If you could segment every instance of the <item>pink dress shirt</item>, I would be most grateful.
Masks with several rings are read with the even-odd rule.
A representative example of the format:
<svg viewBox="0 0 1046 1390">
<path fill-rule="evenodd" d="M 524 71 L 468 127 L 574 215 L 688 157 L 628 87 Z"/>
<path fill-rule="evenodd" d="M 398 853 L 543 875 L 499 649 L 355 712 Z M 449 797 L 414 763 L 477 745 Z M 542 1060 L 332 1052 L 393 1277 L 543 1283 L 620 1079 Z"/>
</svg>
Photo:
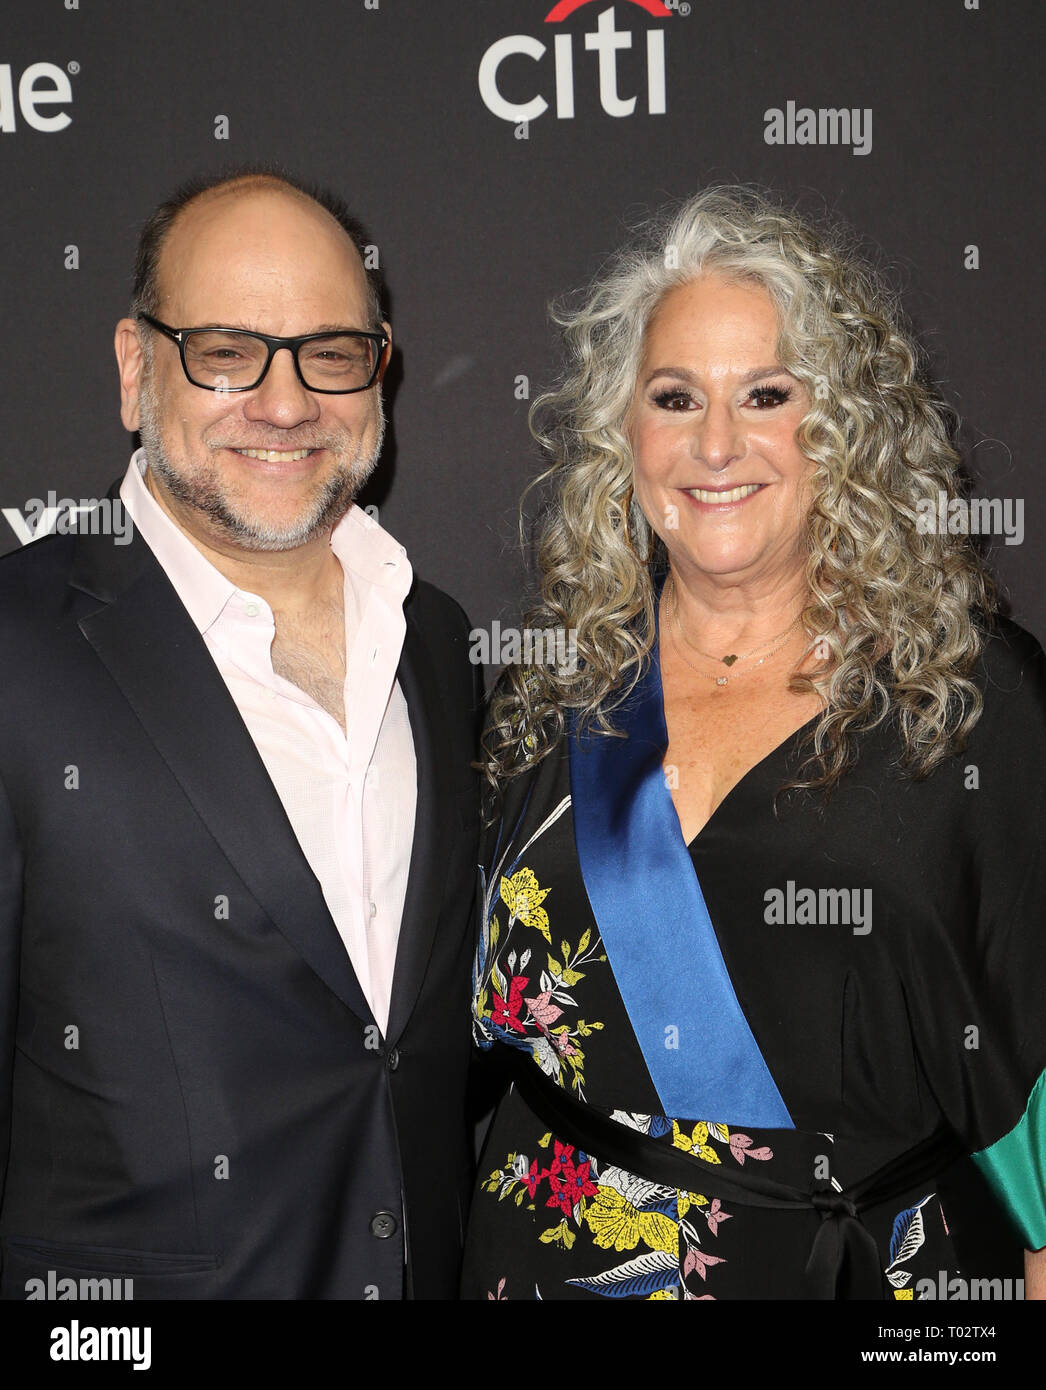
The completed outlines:
<svg viewBox="0 0 1046 1390">
<path fill-rule="evenodd" d="M 141 449 L 133 456 L 119 493 L 135 525 L 167 575 L 210 652 L 267 769 L 302 850 L 316 877 L 379 1029 L 386 1032 L 394 966 L 412 847 L 417 802 L 416 757 L 406 702 L 395 676 L 405 636 L 404 600 L 413 578 L 404 548 L 356 505 L 333 529 L 330 543 L 343 569 L 346 640 L 345 734 L 336 720 L 301 689 L 273 671 L 270 651 L 276 628 L 271 608 L 260 596 L 239 589 L 216 569 L 160 506 L 145 484 L 146 459 Z"/>
</svg>

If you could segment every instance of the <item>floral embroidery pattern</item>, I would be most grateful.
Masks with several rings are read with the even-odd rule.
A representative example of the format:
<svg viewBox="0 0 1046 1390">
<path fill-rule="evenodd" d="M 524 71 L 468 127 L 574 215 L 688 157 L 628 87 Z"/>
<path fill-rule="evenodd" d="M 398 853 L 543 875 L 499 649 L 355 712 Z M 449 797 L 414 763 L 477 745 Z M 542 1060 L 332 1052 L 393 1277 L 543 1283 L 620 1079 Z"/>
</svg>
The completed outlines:
<svg viewBox="0 0 1046 1390">
<path fill-rule="evenodd" d="M 890 1243 L 890 1262 L 885 1271 L 886 1277 L 893 1289 L 895 1300 L 914 1299 L 914 1289 L 909 1286 L 913 1277 L 911 1271 L 902 1267 L 908 1261 L 921 1249 L 926 1239 L 923 1209 L 935 1194 L 930 1193 L 915 1205 L 899 1212 L 894 1219 Z"/>
<path fill-rule="evenodd" d="M 500 892 L 502 900 L 511 914 L 509 926 L 517 919 L 541 932 L 551 947 L 551 938 L 548 913 L 540 906 L 551 890 L 541 889 L 533 872 L 527 868 L 523 868 L 510 878 L 502 877 L 500 881 Z"/>
<path fill-rule="evenodd" d="M 566 938 L 560 941 L 558 954 L 554 954 L 550 918 L 543 904 L 552 890 L 542 888 L 533 870 L 519 864 L 520 855 L 507 871 L 492 873 L 490 889 L 484 882 L 484 912 L 474 980 L 475 1039 L 480 1047 L 489 1048 L 496 1041 L 527 1049 L 545 1074 L 583 1099 L 585 1052 L 581 1042 L 603 1028 L 604 1023 L 566 1015 L 579 1007 L 573 991 L 586 978 L 584 967 L 594 961 L 606 962 L 599 938 L 590 928 L 583 931 L 574 948 Z M 520 950 L 515 945 L 504 957 L 498 948 L 520 924 L 544 939 Z M 538 835 L 567 809 L 568 799 L 554 812 Z M 499 913 L 503 906 L 508 915 L 503 929 Z"/>
<path fill-rule="evenodd" d="M 684 1134 L 676 1121 L 672 1121 L 673 1146 L 692 1153 L 703 1161 L 713 1165 L 720 1164 L 721 1160 L 718 1153 L 709 1142 L 710 1138 L 728 1145 L 731 1156 L 743 1167 L 745 1159 L 769 1160 L 773 1155 L 772 1150 L 766 1146 L 752 1147 L 752 1138 L 738 1131 L 731 1133 L 725 1125 L 701 1122 L 694 1127 L 690 1135 Z"/>
<path fill-rule="evenodd" d="M 705 1282 L 708 1270 L 726 1261 L 702 1249 L 698 1223 L 702 1217 L 707 1235 L 716 1236 L 720 1224 L 732 1218 L 717 1199 L 675 1190 L 638 1178 L 614 1166 L 598 1167 L 597 1161 L 546 1133 L 537 1143 L 546 1152 L 540 1159 L 514 1153 L 482 1183 L 483 1190 L 535 1213 L 550 1209 L 560 1219 L 538 1233 L 539 1242 L 572 1251 L 579 1236 L 587 1234 L 595 1247 L 630 1257 L 608 1269 L 591 1275 L 566 1279 L 566 1283 L 609 1297 L 708 1299 L 715 1296 L 694 1291 L 693 1277 Z"/>
<path fill-rule="evenodd" d="M 540 1244 L 576 1254 L 568 1270 L 590 1268 L 593 1272 L 565 1278 L 564 1283 L 606 1298 L 713 1299 L 705 1290 L 710 1272 L 727 1260 L 710 1252 L 722 1225 L 734 1218 L 717 1197 L 665 1187 L 607 1165 L 546 1133 L 539 1140 L 536 1155 L 513 1153 L 481 1183 L 481 1191 L 533 1214 Z M 565 797 L 511 860 L 509 849 L 481 881 L 483 908 L 473 981 L 474 1038 L 486 1050 L 498 1043 L 526 1051 L 549 1077 L 584 1101 L 585 1045 L 604 1028 L 603 1022 L 582 1017 L 580 1001 L 591 966 L 607 962 L 597 931 L 587 926 L 573 942 L 565 935 L 554 948 L 552 891 L 523 860 L 530 847 L 570 806 Z M 665 1117 L 614 1111 L 613 1120 L 688 1152 L 709 1169 L 726 1162 L 767 1161 L 774 1155 L 743 1133 L 709 1121 L 685 1127 Z M 507 1280 L 502 1277 L 487 1298 L 502 1301 Z M 600 1268 L 599 1251 L 614 1253 L 612 1267 Z M 592 1250 L 591 1265 L 581 1261 L 584 1248 Z"/>
</svg>

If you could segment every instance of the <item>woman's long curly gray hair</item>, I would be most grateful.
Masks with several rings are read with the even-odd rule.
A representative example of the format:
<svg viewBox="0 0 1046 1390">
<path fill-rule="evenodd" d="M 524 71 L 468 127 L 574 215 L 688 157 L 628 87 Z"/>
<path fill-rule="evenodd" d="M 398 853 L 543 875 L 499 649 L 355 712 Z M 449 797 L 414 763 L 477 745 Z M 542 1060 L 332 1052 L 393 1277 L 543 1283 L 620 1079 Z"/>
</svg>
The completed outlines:
<svg viewBox="0 0 1046 1390">
<path fill-rule="evenodd" d="M 830 791 L 857 757 L 857 735 L 893 715 L 903 743 L 901 764 L 912 776 L 925 776 L 961 745 L 981 712 L 981 696 L 972 674 L 996 603 L 993 585 L 968 537 L 941 533 L 922 518 L 962 493 L 953 414 L 929 386 L 921 356 L 892 290 L 854 250 L 852 236 L 837 229 L 820 231 L 750 188 L 716 186 L 653 221 L 597 276 L 577 310 L 553 307 L 552 319 L 563 329 L 570 362 L 558 387 L 534 401 L 530 428 L 553 462 L 537 481 L 553 493 L 537 528 L 538 596 L 526 616 L 526 628 L 576 633 L 577 663 L 514 665 L 504 672 L 494 692 L 484 743 L 486 773 L 496 786 L 542 759 L 562 737 L 568 710 L 594 730 L 613 733 L 612 709 L 629 694 L 649 657 L 655 634 L 655 570 L 664 552 L 632 497 L 633 462 L 626 424 L 649 322 L 666 292 L 706 272 L 764 286 L 779 316 L 778 362 L 807 388 L 810 405 L 795 438 L 813 464 L 804 540 L 809 597 L 802 624 L 822 659 L 815 676 L 792 674 L 792 689 L 818 691 L 827 703 L 794 786 Z M 638 558 L 651 547 L 653 567 Z"/>
</svg>

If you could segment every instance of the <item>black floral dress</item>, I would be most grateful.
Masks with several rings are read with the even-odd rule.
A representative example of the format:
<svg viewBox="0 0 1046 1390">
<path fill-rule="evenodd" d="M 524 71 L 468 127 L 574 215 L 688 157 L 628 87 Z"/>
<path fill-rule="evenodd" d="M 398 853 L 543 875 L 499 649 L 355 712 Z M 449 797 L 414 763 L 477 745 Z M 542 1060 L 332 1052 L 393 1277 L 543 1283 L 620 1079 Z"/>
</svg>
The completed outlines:
<svg viewBox="0 0 1046 1390">
<path fill-rule="evenodd" d="M 487 1057 L 533 1066 L 576 1104 L 688 1156 L 694 1180 L 667 1183 L 573 1142 L 513 1085 L 499 1105 L 486 1143 L 466 1247 L 464 1296 L 483 1299 L 705 1299 L 845 1297 L 845 1269 L 834 1295 L 815 1291 L 809 1264 L 824 1216 L 823 1202 L 771 1208 L 746 1202 L 736 1186 L 752 1173 L 806 1193 L 840 1194 L 944 1130 L 977 1162 L 1029 1248 L 1046 1245 L 1046 857 L 1043 852 L 1046 776 L 1046 662 L 1036 641 L 1010 623 L 987 644 L 981 675 L 985 708 L 965 751 L 919 782 L 898 775 L 899 737 L 889 722 L 863 737 L 859 759 L 827 804 L 810 798 L 773 802 L 798 757 L 803 731 L 777 748 L 737 784 L 688 848 L 737 1000 L 793 1121 L 793 1128 L 755 1128 L 723 1115 L 665 1115 L 590 905 L 576 850 L 570 774 L 571 740 L 508 786 L 500 820 L 486 836 L 482 868 L 484 910 L 474 981 L 475 1037 Z M 878 1251 L 882 1298 L 935 1297 L 942 1280 L 980 1272 L 959 1270 L 933 1171 L 860 1213 Z M 803 909 L 824 889 L 869 894 L 850 919 Z M 659 929 L 657 903 L 631 925 L 640 942 Z"/>
</svg>

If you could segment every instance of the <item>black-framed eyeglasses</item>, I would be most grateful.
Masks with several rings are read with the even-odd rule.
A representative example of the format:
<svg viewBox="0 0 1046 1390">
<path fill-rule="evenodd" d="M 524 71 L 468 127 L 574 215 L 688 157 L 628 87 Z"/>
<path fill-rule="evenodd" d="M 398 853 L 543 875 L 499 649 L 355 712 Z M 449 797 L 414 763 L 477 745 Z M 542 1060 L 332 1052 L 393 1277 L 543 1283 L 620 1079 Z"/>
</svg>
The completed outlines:
<svg viewBox="0 0 1046 1390">
<path fill-rule="evenodd" d="M 295 337 L 280 337 L 220 326 L 206 326 L 176 329 L 143 312 L 136 316 L 177 344 L 185 376 L 194 386 L 218 392 L 241 392 L 256 389 L 264 379 L 277 350 L 290 349 L 298 378 L 308 391 L 326 394 L 346 394 L 366 390 L 374 385 L 389 338 L 385 333 L 350 330 L 307 334 Z"/>
</svg>

